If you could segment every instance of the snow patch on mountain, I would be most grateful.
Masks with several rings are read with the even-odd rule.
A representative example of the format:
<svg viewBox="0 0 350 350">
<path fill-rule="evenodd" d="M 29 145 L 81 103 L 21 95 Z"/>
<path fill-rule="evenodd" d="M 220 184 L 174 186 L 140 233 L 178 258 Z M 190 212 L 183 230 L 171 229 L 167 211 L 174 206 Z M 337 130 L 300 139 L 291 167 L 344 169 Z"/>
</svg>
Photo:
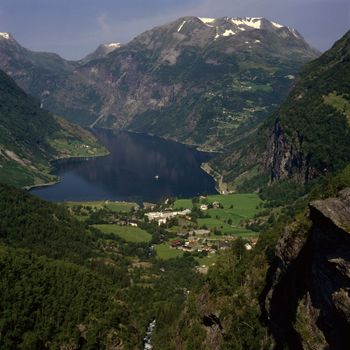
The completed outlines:
<svg viewBox="0 0 350 350">
<path fill-rule="evenodd" d="M 271 21 L 272 25 L 276 27 L 276 28 L 280 28 L 284 27 L 284 26 L 278 23 Z"/>
<path fill-rule="evenodd" d="M 208 26 L 213 27 L 213 26 L 209 24 L 212 24 L 214 22 L 215 22 L 216 19 L 214 18 L 206 18 L 198 17 L 198 19 Z"/>
<path fill-rule="evenodd" d="M 10 37 L 9 33 L 5 32 L 0 32 L 0 37 L 1 37 L 7 40 L 11 38 Z"/>
<path fill-rule="evenodd" d="M 297 38 L 300 38 L 300 35 L 299 34 L 294 28 L 288 27 L 289 31 L 293 33 L 292 34 Z"/>
<path fill-rule="evenodd" d="M 235 35 L 236 33 L 232 30 L 225 30 L 225 31 L 222 35 L 226 37 L 229 36 Z"/>
<path fill-rule="evenodd" d="M 120 48 L 121 46 L 121 44 L 119 43 L 108 43 L 110 44 L 105 44 L 106 47 L 116 49 L 116 48 Z"/>
<path fill-rule="evenodd" d="M 247 17 L 243 18 L 233 18 L 232 17 L 231 22 L 239 27 L 243 25 L 251 27 L 257 29 L 261 29 L 261 21 L 262 17 Z"/>
<path fill-rule="evenodd" d="M 186 23 L 186 21 L 183 21 L 183 22 L 178 29 L 177 32 L 180 32 L 183 27 Z"/>
</svg>

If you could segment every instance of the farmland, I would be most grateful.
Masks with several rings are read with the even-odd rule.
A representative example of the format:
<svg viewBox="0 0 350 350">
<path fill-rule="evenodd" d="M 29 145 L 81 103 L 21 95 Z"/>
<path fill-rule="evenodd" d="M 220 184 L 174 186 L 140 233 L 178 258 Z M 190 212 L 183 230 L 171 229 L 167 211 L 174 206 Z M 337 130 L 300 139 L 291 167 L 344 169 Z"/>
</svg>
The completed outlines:
<svg viewBox="0 0 350 350">
<path fill-rule="evenodd" d="M 121 226 L 114 224 L 102 224 L 98 225 L 94 225 L 92 226 L 98 229 L 104 233 L 110 234 L 114 234 L 118 236 L 128 242 L 140 243 L 141 242 L 149 242 L 151 239 L 151 235 L 145 231 L 137 227 L 125 226 Z"/>
</svg>

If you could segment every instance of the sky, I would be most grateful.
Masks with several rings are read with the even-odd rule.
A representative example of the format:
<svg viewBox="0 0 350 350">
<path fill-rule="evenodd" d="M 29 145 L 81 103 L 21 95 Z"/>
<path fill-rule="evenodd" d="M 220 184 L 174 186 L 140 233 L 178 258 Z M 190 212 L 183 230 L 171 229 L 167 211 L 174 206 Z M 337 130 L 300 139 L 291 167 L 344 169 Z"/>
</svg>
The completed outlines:
<svg viewBox="0 0 350 350">
<path fill-rule="evenodd" d="M 55 52 L 67 59 L 80 59 L 95 50 L 100 43 L 118 42 L 125 43 L 144 31 L 184 16 L 217 17 L 265 17 L 276 22 L 296 28 L 303 36 L 310 45 L 322 51 L 326 50 L 350 28 L 350 0 L 123 0 L 0 0 L 0 32 L 10 32 L 21 45 L 32 50 L 40 51 Z"/>
</svg>

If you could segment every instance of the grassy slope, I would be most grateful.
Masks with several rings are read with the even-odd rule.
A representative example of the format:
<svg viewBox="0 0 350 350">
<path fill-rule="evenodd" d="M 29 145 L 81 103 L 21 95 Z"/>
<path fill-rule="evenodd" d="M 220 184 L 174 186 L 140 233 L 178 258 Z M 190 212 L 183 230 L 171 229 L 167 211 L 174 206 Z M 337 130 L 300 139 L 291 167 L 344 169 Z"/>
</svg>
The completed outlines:
<svg viewBox="0 0 350 350">
<path fill-rule="evenodd" d="M 210 203 L 217 201 L 222 204 L 223 208 L 214 209 L 210 209 L 206 212 L 211 218 L 199 218 L 198 223 L 200 227 L 205 226 L 209 229 L 218 228 L 223 234 L 248 235 L 254 235 L 254 233 L 246 229 L 239 226 L 242 221 L 253 218 L 259 211 L 259 207 L 262 202 L 257 194 L 232 194 L 228 195 L 215 195 L 209 196 L 205 199 L 200 200 L 201 204 Z M 183 208 L 192 208 L 193 206 L 191 199 L 180 199 L 175 202 L 174 208 L 178 209 Z M 230 219 L 232 220 L 232 224 L 230 225 L 226 222 Z"/>
<path fill-rule="evenodd" d="M 121 226 L 113 224 L 102 224 L 100 225 L 94 225 L 94 227 L 100 230 L 105 233 L 109 234 L 110 233 L 115 234 L 120 237 L 129 242 L 133 242 L 137 243 L 142 242 L 149 242 L 152 238 L 150 234 L 143 230 L 137 227 L 125 226 Z"/>
<path fill-rule="evenodd" d="M 55 180 L 53 176 L 49 174 L 50 170 L 50 161 L 56 158 L 86 156 L 93 156 L 105 154 L 106 150 L 99 144 L 94 136 L 89 132 L 41 109 L 37 101 L 24 93 L 6 74 L 0 71 L 0 181 L 20 186 L 38 184 Z"/>
<path fill-rule="evenodd" d="M 85 201 L 81 202 L 65 202 L 66 205 L 70 207 L 78 207 L 76 206 L 90 207 L 94 209 L 101 209 L 105 207 L 110 210 L 112 211 L 119 212 L 125 212 L 125 213 L 129 212 L 134 208 L 139 206 L 135 203 L 129 202 L 123 202 L 103 201 Z"/>
<path fill-rule="evenodd" d="M 157 256 L 162 260 L 166 260 L 182 256 L 183 254 L 184 253 L 180 250 L 175 249 L 171 248 L 168 244 L 164 243 L 164 244 L 157 245 L 156 248 Z"/>
</svg>

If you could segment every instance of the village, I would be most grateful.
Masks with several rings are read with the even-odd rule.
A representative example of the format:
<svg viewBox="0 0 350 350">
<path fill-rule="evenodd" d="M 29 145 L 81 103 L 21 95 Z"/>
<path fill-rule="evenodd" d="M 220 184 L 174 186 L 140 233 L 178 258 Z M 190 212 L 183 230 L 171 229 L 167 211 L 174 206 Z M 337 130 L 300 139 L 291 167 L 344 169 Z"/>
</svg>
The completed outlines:
<svg viewBox="0 0 350 350">
<path fill-rule="evenodd" d="M 176 238 L 168 241 L 169 247 L 183 252 L 211 254 L 216 254 L 217 251 L 229 249 L 232 244 L 232 242 L 238 237 L 232 234 L 222 235 L 215 234 L 217 229 L 218 228 L 213 229 L 203 228 L 189 229 L 190 225 L 186 225 L 186 221 L 192 223 L 193 219 L 192 214 L 194 208 L 177 211 L 172 211 L 168 210 L 155 212 L 147 212 L 145 215 L 149 221 L 156 222 L 159 226 L 166 225 L 171 219 L 178 218 L 182 218 L 182 225 L 177 227 L 182 230 L 176 232 Z M 219 211 L 225 207 L 218 201 L 208 202 L 207 197 L 202 196 L 199 197 L 200 201 L 205 201 L 207 204 L 198 203 L 198 207 L 196 207 L 201 213 L 205 213 L 209 210 L 215 210 Z M 244 245 L 246 250 L 252 250 L 257 241 L 257 237 L 250 237 Z M 185 226 L 188 230 L 183 230 Z"/>
<path fill-rule="evenodd" d="M 237 238 L 243 239 L 244 247 L 247 251 L 252 250 L 257 242 L 258 233 L 250 229 L 249 223 L 255 220 L 255 215 L 261 211 L 261 201 L 256 194 L 230 194 L 228 195 L 218 195 L 202 196 L 190 199 L 168 199 L 157 204 L 145 203 L 141 206 L 133 203 L 107 201 L 83 203 L 68 203 L 70 209 L 81 221 L 109 235 L 115 235 L 130 244 L 145 244 L 158 259 L 165 260 L 189 255 L 195 257 L 202 268 L 215 264 L 215 257 L 222 251 L 230 248 Z"/>
</svg>

